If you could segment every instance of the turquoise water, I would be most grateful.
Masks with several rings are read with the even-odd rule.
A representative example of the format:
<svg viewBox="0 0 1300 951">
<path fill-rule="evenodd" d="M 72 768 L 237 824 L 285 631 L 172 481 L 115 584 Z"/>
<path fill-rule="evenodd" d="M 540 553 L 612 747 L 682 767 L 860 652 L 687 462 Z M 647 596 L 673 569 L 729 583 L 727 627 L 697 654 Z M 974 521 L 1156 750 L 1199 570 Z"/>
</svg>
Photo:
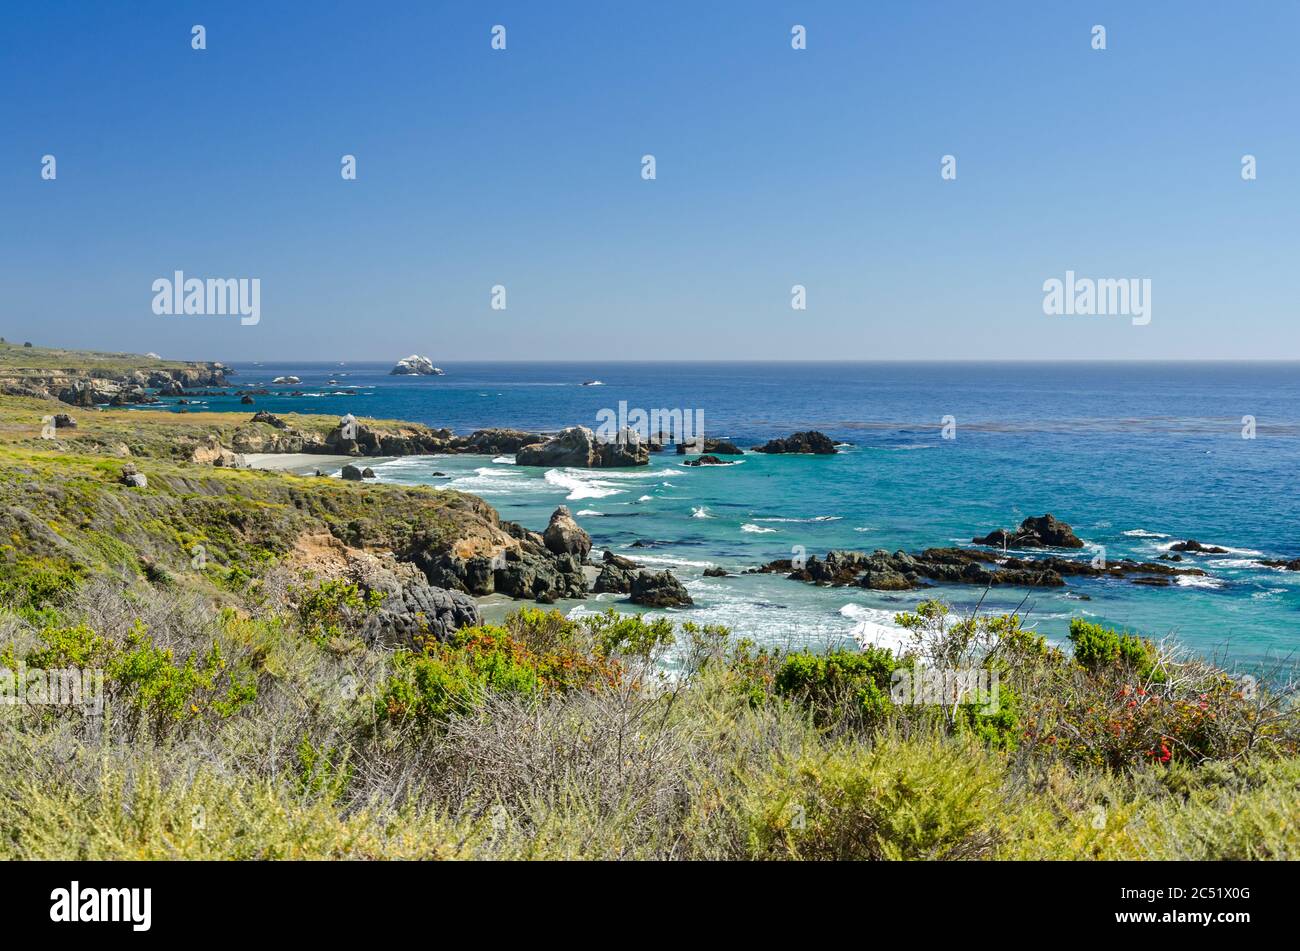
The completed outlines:
<svg viewBox="0 0 1300 951">
<path fill-rule="evenodd" d="M 512 466 L 510 457 L 410 457 L 376 467 L 383 481 L 454 487 L 481 495 L 508 517 L 540 530 L 557 504 L 567 504 L 597 545 L 675 570 L 700 606 L 681 615 L 725 624 L 765 642 L 797 644 L 846 638 L 864 620 L 885 640 L 894 613 L 935 595 L 969 609 L 984 592 L 961 586 L 889 594 L 850 589 L 821 589 L 769 576 L 703 578 L 709 564 L 736 571 L 804 549 L 819 556 L 829 548 L 908 549 L 967 543 L 973 537 L 1047 511 L 1070 523 L 1088 544 L 1105 546 L 1107 558 L 1156 558 L 1175 540 L 1191 537 L 1231 549 L 1229 555 L 1188 557 L 1210 574 L 1167 588 L 1149 588 L 1112 580 L 1077 580 L 1058 590 L 993 589 L 983 601 L 987 609 L 1021 609 L 1041 632 L 1060 640 L 1072 616 L 1083 616 L 1157 637 L 1173 635 L 1203 654 L 1222 650 L 1244 663 L 1291 651 L 1297 643 L 1300 574 L 1262 567 L 1259 557 L 1300 557 L 1295 473 L 1300 462 L 1300 365 L 1294 364 L 444 364 L 444 378 L 387 377 L 388 365 L 282 364 L 240 367 L 234 391 L 286 374 L 301 376 L 303 396 L 258 396 L 256 408 L 404 418 L 463 431 L 488 426 L 552 429 L 579 423 L 595 427 L 599 410 L 618 407 L 703 409 L 707 435 L 733 438 L 744 447 L 799 429 L 816 428 L 847 444 L 831 458 L 747 454 L 735 466 L 686 468 L 677 455 L 653 455 L 648 470 L 543 470 Z M 941 439 L 941 419 L 955 416 L 956 439 Z M 213 397 L 206 408 L 239 409 L 236 398 Z M 1242 417 L 1256 418 L 1255 439 L 1242 438 Z M 357 389 L 357 396 L 340 396 L 330 377 Z M 654 547 L 631 549 L 638 538 Z"/>
</svg>

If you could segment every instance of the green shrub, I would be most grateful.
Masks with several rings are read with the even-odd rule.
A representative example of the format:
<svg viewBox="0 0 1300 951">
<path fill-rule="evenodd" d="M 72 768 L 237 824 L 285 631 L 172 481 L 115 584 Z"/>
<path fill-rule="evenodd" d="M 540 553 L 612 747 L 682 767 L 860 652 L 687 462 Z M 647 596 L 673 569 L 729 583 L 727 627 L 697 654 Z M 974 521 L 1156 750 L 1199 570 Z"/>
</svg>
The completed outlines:
<svg viewBox="0 0 1300 951">
<path fill-rule="evenodd" d="M 757 794 L 749 797 L 750 842 L 754 857 L 838 860 L 889 859 L 961 859 L 987 856 L 995 843 L 996 824 L 1002 801 L 1003 768 L 996 759 L 975 745 L 938 737 L 918 738 L 906 741 L 886 735 L 870 747 L 839 745 L 824 753 L 807 755 L 790 765 L 776 767 L 754 786 Z"/>
<path fill-rule="evenodd" d="M 1071 622 L 1068 636 L 1073 646 L 1075 661 L 1091 672 L 1096 673 L 1108 668 L 1119 667 L 1142 680 L 1150 680 L 1156 672 L 1157 655 L 1154 645 L 1147 639 L 1106 628 L 1076 617 Z"/>
<path fill-rule="evenodd" d="M 889 649 L 869 646 L 859 653 L 839 650 L 824 654 L 798 653 L 787 655 L 775 676 L 774 685 L 777 694 L 803 702 L 813 713 L 817 723 L 824 724 L 834 722 L 845 715 L 859 716 L 871 721 L 879 720 L 891 709 L 890 688 L 892 674 L 900 665 Z"/>
<path fill-rule="evenodd" d="M 316 644 L 345 650 L 347 640 L 359 631 L 366 617 L 378 610 L 385 596 L 379 591 L 362 592 L 355 583 L 331 579 L 313 588 L 296 589 L 292 592 L 298 598 L 298 617 L 304 634 Z"/>
</svg>

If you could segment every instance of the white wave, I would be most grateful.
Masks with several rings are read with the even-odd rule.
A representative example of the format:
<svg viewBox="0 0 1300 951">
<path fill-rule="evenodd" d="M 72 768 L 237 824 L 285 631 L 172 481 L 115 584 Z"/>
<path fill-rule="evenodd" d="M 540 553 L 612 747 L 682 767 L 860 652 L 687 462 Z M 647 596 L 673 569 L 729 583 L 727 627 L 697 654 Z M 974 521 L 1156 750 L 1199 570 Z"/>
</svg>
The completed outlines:
<svg viewBox="0 0 1300 951">
<path fill-rule="evenodd" d="M 1274 598 L 1279 595 L 1288 593 L 1288 589 L 1280 588 L 1271 588 L 1252 594 L 1252 599 L 1257 600 L 1262 600 Z"/>
<path fill-rule="evenodd" d="M 1169 538 L 1167 534 L 1157 532 L 1153 532 L 1140 528 L 1124 531 L 1122 534 L 1129 537 L 1148 538 Z"/>
<path fill-rule="evenodd" d="M 1209 576 L 1202 576 L 1182 575 L 1175 578 L 1177 586 L 1216 589 L 1224 587 L 1225 582 L 1220 579 Z"/>
<path fill-rule="evenodd" d="M 492 459 L 493 464 L 514 464 L 515 460 L 514 456 L 501 455 Z"/>
<path fill-rule="evenodd" d="M 594 510 L 586 509 L 577 511 L 576 515 L 580 517 L 603 517 L 605 513 Z"/>
<path fill-rule="evenodd" d="M 1258 560 L 1247 558 L 1215 558 L 1204 563 L 1211 567 L 1234 569 L 1232 568 L 1251 569 L 1269 569 L 1270 566 L 1263 565 Z"/>
<path fill-rule="evenodd" d="M 605 480 L 640 479 L 647 478 L 658 478 L 662 473 L 648 468 L 632 471 L 602 469 L 596 470 L 569 467 L 563 470 L 565 474 L 572 477 Z"/>
<path fill-rule="evenodd" d="M 741 531 L 748 533 L 773 533 L 777 531 L 776 529 L 762 527 L 758 525 L 750 523 L 746 523 L 741 526 Z"/>
<path fill-rule="evenodd" d="M 875 530 L 874 528 L 866 526 L 856 527 L 854 529 L 855 532 L 864 533 Z"/>
<path fill-rule="evenodd" d="M 635 561 L 650 564 L 676 565 L 686 567 L 696 567 L 703 568 L 712 567 L 716 564 L 711 561 L 692 560 L 667 556 L 643 555 L 639 549 L 629 550 L 626 556 Z"/>
<path fill-rule="evenodd" d="M 897 654 L 905 653 L 911 645 L 910 633 L 894 621 L 894 613 L 886 610 L 870 608 L 861 605 L 850 603 L 841 607 L 839 611 L 840 615 L 855 622 L 849 635 L 863 648 L 870 646 L 889 648 Z"/>
<path fill-rule="evenodd" d="M 544 476 L 544 481 L 553 486 L 567 490 L 566 499 L 571 500 L 590 498 L 602 498 L 621 493 L 623 489 L 596 481 L 589 481 L 570 474 L 567 470 L 552 469 L 547 471 Z"/>
<path fill-rule="evenodd" d="M 653 496 L 647 494 L 641 496 L 636 500 L 639 502 L 649 501 L 653 500 Z"/>
<path fill-rule="evenodd" d="M 703 519 L 714 518 L 717 516 L 712 515 L 705 506 L 692 507 L 692 518 L 699 518 Z"/>
<path fill-rule="evenodd" d="M 1258 557 L 1263 555 L 1263 552 L 1257 550 L 1237 548 L 1210 542 L 1202 542 L 1203 545 L 1211 546 L 1223 549 L 1222 553 L 1211 553 L 1214 554 L 1220 554 L 1224 553 L 1237 555 Z M 1176 540 L 1171 542 L 1165 543 L 1157 546 L 1159 550 L 1166 551 L 1172 550 L 1172 546 L 1178 543 Z M 1194 555 L 1199 554 L 1194 552 L 1184 553 L 1184 555 Z"/>
<path fill-rule="evenodd" d="M 797 518 L 775 517 L 755 518 L 754 522 L 793 523 L 811 523 L 835 521 L 842 520 L 842 516 L 817 516 L 809 518 Z"/>
</svg>

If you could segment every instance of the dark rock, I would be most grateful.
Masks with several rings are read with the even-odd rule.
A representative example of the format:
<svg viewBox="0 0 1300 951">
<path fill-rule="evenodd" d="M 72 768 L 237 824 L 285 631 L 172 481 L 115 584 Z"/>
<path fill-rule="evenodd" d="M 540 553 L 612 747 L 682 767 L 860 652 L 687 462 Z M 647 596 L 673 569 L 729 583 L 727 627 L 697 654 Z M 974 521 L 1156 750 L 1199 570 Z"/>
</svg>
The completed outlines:
<svg viewBox="0 0 1300 951">
<path fill-rule="evenodd" d="M 246 394 L 240 397 L 240 403 L 244 405 L 250 405 L 254 404 L 254 400 L 252 396 Z"/>
<path fill-rule="evenodd" d="M 676 453 L 683 456 L 689 452 L 701 452 L 719 455 L 742 455 L 743 451 L 732 442 L 728 440 L 705 438 L 701 447 L 698 440 L 691 443 L 676 443 Z"/>
<path fill-rule="evenodd" d="M 1051 513 L 1040 517 L 1029 517 L 1023 520 L 1019 528 L 1013 532 L 1002 529 L 997 530 L 984 537 L 971 539 L 973 543 L 1006 549 L 1017 548 L 1039 548 L 1044 547 L 1083 548 L 1085 543 L 1077 537 L 1069 525 L 1059 521 Z"/>
<path fill-rule="evenodd" d="M 632 560 L 618 555 L 611 551 L 606 550 L 601 558 L 603 563 L 610 564 L 622 569 L 634 571 L 640 570 L 640 566 Z"/>
<path fill-rule="evenodd" d="M 699 466 L 726 465 L 730 465 L 730 463 L 725 462 L 713 455 L 706 454 L 693 461 L 687 461 L 685 465 L 694 467 Z"/>
<path fill-rule="evenodd" d="M 419 647 L 430 639 L 442 642 L 449 640 L 452 633 L 462 627 L 482 624 L 481 615 L 473 598 L 460 591 L 443 589 L 423 584 L 406 584 L 399 592 L 387 594 L 377 612 L 368 619 L 361 634 L 369 647 Z"/>
<path fill-rule="evenodd" d="M 271 426 L 277 429 L 283 429 L 287 428 L 287 423 L 277 416 L 264 410 L 255 413 L 251 419 L 252 423 L 263 423 Z M 251 398 L 248 402 L 252 402 Z"/>
<path fill-rule="evenodd" d="M 607 562 L 603 564 L 600 573 L 593 586 L 593 590 L 597 593 L 616 593 L 625 594 L 630 593 L 633 580 L 638 572 L 634 569 L 628 569 L 616 564 Z"/>
<path fill-rule="evenodd" d="M 1270 567 L 1293 571 L 1300 571 L 1300 558 L 1290 559 L 1261 559 L 1260 564 Z"/>
<path fill-rule="evenodd" d="M 359 468 L 351 464 L 346 464 L 343 468 L 341 474 L 342 479 L 349 481 L 361 481 L 363 477 L 362 472 Z"/>
<path fill-rule="evenodd" d="M 372 479 L 377 478 L 372 468 L 367 467 L 362 470 L 361 475 L 362 479 Z"/>
<path fill-rule="evenodd" d="M 1098 567 L 1087 561 L 1055 556 L 1036 559 L 1003 557 L 980 551 L 956 548 L 931 548 L 918 553 L 877 551 L 869 555 L 851 551 L 830 551 L 824 560 L 811 555 L 802 566 L 796 568 L 790 559 L 781 559 L 751 570 L 755 572 L 784 574 L 791 579 L 821 585 L 837 586 L 854 585 L 875 590 L 906 590 L 923 587 L 929 582 L 986 586 L 1057 587 L 1064 585 L 1066 577 L 1107 577 L 1124 579 L 1134 575 L 1165 577 L 1206 574 L 1201 569 L 1176 567 L 1162 562 L 1137 562 L 1126 559 Z"/>
<path fill-rule="evenodd" d="M 509 454 L 518 452 L 522 447 L 546 441 L 541 434 L 510 429 L 492 428 L 494 429 L 477 430 L 465 437 L 450 437 L 449 442 L 444 451 L 472 454 Z"/>
<path fill-rule="evenodd" d="M 718 567 L 709 567 L 704 569 L 703 575 L 707 577 L 729 577 L 728 573 L 725 569 Z"/>
<path fill-rule="evenodd" d="M 1228 550 L 1224 548 L 1212 545 L 1205 545 L 1194 539 L 1190 539 L 1185 541 L 1173 543 L 1170 547 L 1170 551 L 1204 554 L 1227 554 Z"/>
<path fill-rule="evenodd" d="M 68 414 L 60 413 L 54 415 L 53 419 L 54 425 L 56 429 L 65 428 L 76 428 L 77 424 L 76 420 Z"/>
<path fill-rule="evenodd" d="M 576 556 L 581 562 L 586 560 L 591 548 L 591 538 L 574 520 L 567 506 L 560 505 L 553 513 L 543 535 L 546 548 L 554 554 L 570 554 Z"/>
<path fill-rule="evenodd" d="M 694 604 L 686 589 L 668 570 L 656 573 L 642 571 L 632 578 L 630 589 L 630 599 L 633 603 L 656 607 L 689 606 Z"/>
<path fill-rule="evenodd" d="M 785 439 L 774 439 L 760 447 L 754 447 L 755 451 L 770 454 L 833 454 L 837 452 L 834 442 L 828 437 L 819 431 L 796 432 Z"/>
<path fill-rule="evenodd" d="M 516 464 L 533 466 L 591 468 L 609 468 L 648 465 L 649 449 L 634 430 L 624 430 L 617 441 L 598 442 L 592 429 L 581 426 L 568 428 L 545 442 L 520 447 L 516 453 Z"/>
</svg>

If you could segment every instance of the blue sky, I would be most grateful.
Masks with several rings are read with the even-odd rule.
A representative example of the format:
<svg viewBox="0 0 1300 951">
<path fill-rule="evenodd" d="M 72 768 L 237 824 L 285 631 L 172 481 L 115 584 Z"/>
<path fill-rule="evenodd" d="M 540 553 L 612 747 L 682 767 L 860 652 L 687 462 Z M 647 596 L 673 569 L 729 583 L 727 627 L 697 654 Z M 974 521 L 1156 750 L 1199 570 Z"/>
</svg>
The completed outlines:
<svg viewBox="0 0 1300 951">
<path fill-rule="evenodd" d="M 663 2 L 425 3 L 47 3 L 7 9 L 0 49 L 0 279 L 5 291 L 0 335 L 44 344 L 158 352 L 171 357 L 226 359 L 395 359 L 417 350 L 443 362 L 468 359 L 1300 358 L 1300 109 L 1300 3 L 1193 3 Z M 262 321 L 154 315 L 151 283 L 179 269 L 194 277 L 259 277 Z M 1070 269 L 1083 276 L 1152 280 L 1152 320 L 1044 316 L 1042 282 Z M 790 49 L 791 25 L 807 26 L 808 50 Z M 808 310 L 790 309 L 791 285 L 807 286 Z M 1241 180 L 1241 156 L 1257 156 L 1258 181 Z M 357 156 L 358 180 L 341 180 L 341 155 Z M 942 155 L 957 156 L 957 180 L 940 180 Z M 658 179 L 642 181 L 640 157 L 655 154 Z M 57 157 L 57 180 L 40 179 L 42 155 Z M 507 310 L 489 307 L 492 285 L 507 287 Z M 490 49 L 490 29 L 507 26 L 507 50 Z M 194 23 L 207 27 L 207 50 L 190 49 Z M 1092 25 L 1107 27 L 1107 50 L 1090 48 Z"/>
</svg>

